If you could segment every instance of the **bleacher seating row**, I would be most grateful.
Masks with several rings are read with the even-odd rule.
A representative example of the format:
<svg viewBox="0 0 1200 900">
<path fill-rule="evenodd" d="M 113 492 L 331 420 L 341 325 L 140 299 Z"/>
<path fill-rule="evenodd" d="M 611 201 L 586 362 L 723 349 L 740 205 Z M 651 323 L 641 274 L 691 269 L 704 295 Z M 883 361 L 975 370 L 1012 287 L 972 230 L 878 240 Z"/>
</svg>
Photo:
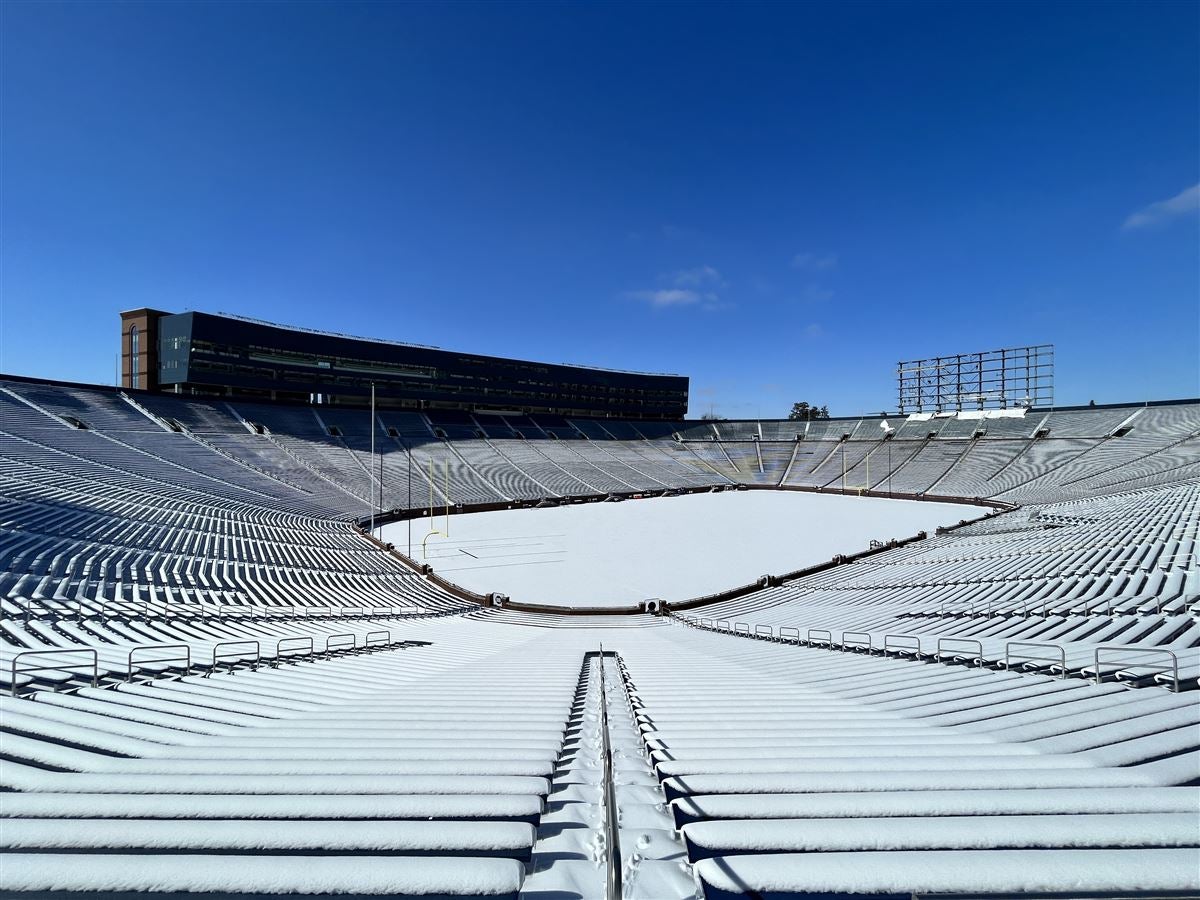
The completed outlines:
<svg viewBox="0 0 1200 900">
<path fill-rule="evenodd" d="M 1200 433 L 1200 403 L 1038 412 L 1015 418 L 907 418 L 886 441 L 880 418 L 784 423 L 624 423 L 457 413 L 380 412 L 373 421 L 364 410 L 302 408 L 260 403 L 211 401 L 7 381 L 0 396 L 0 428 L 36 440 L 50 425 L 81 424 L 109 439 L 109 455 L 124 447 L 209 478 L 328 513 L 360 515 L 372 492 L 382 490 L 383 509 L 429 502 L 465 504 L 738 483 L 994 498 L 1026 503 L 1185 481 L 1200 472 L 1196 457 Z M 78 436 L 61 440 L 67 445 L 88 443 Z M 376 456 L 369 455 L 374 430 Z"/>
</svg>

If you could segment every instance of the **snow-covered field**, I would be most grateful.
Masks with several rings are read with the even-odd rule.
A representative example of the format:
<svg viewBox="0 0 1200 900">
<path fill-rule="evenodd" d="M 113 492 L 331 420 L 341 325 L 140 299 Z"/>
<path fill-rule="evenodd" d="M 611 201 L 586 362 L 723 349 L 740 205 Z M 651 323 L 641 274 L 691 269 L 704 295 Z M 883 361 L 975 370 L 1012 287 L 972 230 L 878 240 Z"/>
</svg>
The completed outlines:
<svg viewBox="0 0 1200 900">
<path fill-rule="evenodd" d="M 983 507 L 792 492 L 748 491 L 481 513 L 412 521 L 412 557 L 430 563 L 440 576 L 478 593 L 497 591 L 518 602 L 582 607 L 630 606 L 650 597 L 679 601 L 750 583 L 763 574 L 779 574 L 867 548 L 873 539 L 903 538 L 987 513 Z M 385 526 L 383 537 L 404 552 L 408 549 L 409 522 Z"/>
</svg>

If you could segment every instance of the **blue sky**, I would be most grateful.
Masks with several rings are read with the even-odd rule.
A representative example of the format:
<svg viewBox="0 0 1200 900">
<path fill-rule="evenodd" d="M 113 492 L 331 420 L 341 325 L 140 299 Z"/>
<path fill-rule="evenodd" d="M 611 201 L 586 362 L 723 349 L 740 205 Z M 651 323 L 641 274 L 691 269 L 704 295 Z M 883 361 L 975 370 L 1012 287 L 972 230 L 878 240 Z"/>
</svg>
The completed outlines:
<svg viewBox="0 0 1200 900">
<path fill-rule="evenodd" d="M 1058 404 L 1200 396 L 1200 36 L 1200 6 L 1194 3 L 480 4 L 0 3 L 1 371 L 111 384 L 120 309 L 141 306 L 233 312 L 293 324 L 488 353 L 692 375 L 693 414 L 782 417 L 796 399 L 828 404 L 836 415 L 893 408 L 896 360 L 1030 343 L 1056 343 Z"/>
</svg>

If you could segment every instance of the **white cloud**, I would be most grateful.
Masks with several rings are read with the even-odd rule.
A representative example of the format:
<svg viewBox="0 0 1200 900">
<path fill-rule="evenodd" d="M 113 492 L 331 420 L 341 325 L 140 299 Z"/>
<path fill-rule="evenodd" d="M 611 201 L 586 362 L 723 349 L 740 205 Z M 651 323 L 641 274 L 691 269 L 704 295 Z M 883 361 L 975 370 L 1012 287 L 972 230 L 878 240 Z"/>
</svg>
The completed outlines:
<svg viewBox="0 0 1200 900">
<path fill-rule="evenodd" d="M 791 261 L 791 265 L 795 268 L 808 271 L 820 271 L 835 268 L 839 259 L 836 254 L 829 252 L 817 252 L 809 251 L 796 254 Z"/>
<path fill-rule="evenodd" d="M 659 276 L 658 280 L 665 287 L 625 292 L 625 297 L 647 303 L 654 308 L 668 308 L 700 305 L 706 312 L 729 308 L 731 304 L 723 302 L 718 291 L 727 285 L 718 270 L 708 264 L 689 269 L 681 270 Z"/>
<path fill-rule="evenodd" d="M 644 290 L 627 292 L 626 296 L 632 299 L 639 300 L 649 303 L 652 307 L 659 308 L 686 306 L 694 304 L 701 300 L 701 295 L 693 290 L 674 288 L 670 289 Z"/>
<path fill-rule="evenodd" d="M 1161 225 L 1179 217 L 1191 214 L 1200 210 L 1200 183 L 1185 189 L 1175 196 L 1165 200 L 1152 203 L 1130 215 L 1123 224 L 1123 230 L 1132 230 Z"/>
</svg>

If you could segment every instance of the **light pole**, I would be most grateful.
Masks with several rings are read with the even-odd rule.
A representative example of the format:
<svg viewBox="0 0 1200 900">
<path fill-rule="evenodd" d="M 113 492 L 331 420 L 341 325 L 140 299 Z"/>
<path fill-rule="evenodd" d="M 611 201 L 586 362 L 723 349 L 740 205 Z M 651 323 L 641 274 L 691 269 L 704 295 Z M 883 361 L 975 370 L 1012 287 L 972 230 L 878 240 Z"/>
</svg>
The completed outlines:
<svg viewBox="0 0 1200 900">
<path fill-rule="evenodd" d="M 378 477 L 379 481 L 378 502 L 378 509 L 382 510 L 384 501 L 384 458 L 386 450 L 381 445 L 379 456 L 379 464 Z M 382 539 L 382 529 L 383 525 L 381 522 L 379 538 Z M 373 415 L 373 424 L 375 424 L 374 419 Z"/>
<path fill-rule="evenodd" d="M 374 429 L 375 407 L 375 383 L 371 381 L 370 408 L 370 457 L 372 464 L 367 468 L 368 480 L 368 501 L 370 513 L 370 534 L 374 537 L 375 507 L 374 500 L 373 465 L 375 454 L 375 433 Z"/>
<path fill-rule="evenodd" d="M 408 557 L 412 560 L 412 456 L 411 447 L 405 446 L 407 458 L 407 507 Z"/>
</svg>

